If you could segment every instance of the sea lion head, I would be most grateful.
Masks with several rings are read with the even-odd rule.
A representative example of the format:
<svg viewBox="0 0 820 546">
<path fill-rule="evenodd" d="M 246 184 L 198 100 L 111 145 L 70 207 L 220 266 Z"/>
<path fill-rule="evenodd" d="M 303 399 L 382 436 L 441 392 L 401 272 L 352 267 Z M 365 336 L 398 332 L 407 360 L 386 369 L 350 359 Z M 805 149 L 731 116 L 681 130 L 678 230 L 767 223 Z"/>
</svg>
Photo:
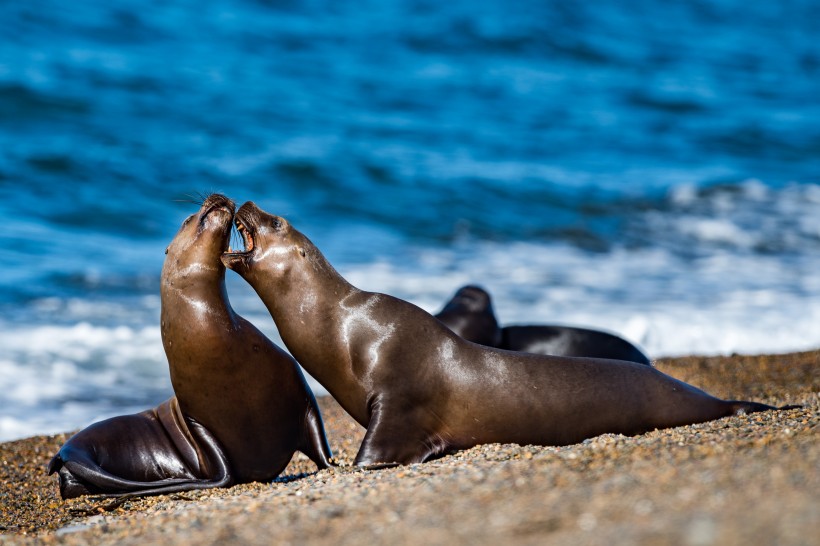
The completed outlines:
<svg viewBox="0 0 820 546">
<path fill-rule="evenodd" d="M 492 308 L 491 299 L 489 293 L 481 287 L 474 285 L 467 285 L 460 288 L 455 294 L 442 311 L 443 312 L 450 310 L 457 310 L 461 312 L 478 313 L 492 312 Z"/>
<path fill-rule="evenodd" d="M 489 293 L 481 287 L 473 285 L 468 285 L 459 289 L 453 297 L 436 316 L 436 317 L 454 332 L 467 340 L 487 346 L 497 347 L 501 341 L 501 331 L 494 313 Z"/>
<path fill-rule="evenodd" d="M 267 282 L 284 280 L 298 264 L 308 262 L 318 252 L 313 244 L 300 232 L 294 228 L 285 218 L 267 213 L 250 201 L 243 204 L 236 213 L 234 222 L 244 242 L 244 250 L 230 250 L 222 255 L 222 263 L 253 284 L 254 279 L 264 276 Z"/>
<path fill-rule="evenodd" d="M 186 218 L 166 250 L 166 257 L 162 273 L 163 283 L 173 278 L 191 279 L 215 273 L 224 275 L 224 267 L 220 260 L 221 254 L 228 248 L 235 205 L 233 201 L 221 194 L 211 194 L 205 199 L 197 212 Z"/>
</svg>

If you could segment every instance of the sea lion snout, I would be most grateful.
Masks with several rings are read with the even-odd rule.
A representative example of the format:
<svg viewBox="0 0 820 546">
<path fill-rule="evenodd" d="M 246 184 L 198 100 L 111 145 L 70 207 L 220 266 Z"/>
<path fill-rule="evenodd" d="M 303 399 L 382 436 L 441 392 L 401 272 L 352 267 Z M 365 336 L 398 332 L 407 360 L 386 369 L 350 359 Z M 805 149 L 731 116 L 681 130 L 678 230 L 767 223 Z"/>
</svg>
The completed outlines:
<svg viewBox="0 0 820 546">
<path fill-rule="evenodd" d="M 236 214 L 236 222 L 244 225 L 251 233 L 267 231 L 280 232 L 284 232 L 289 230 L 290 226 L 289 222 L 283 217 L 270 214 L 262 210 L 253 201 L 248 201 L 241 206 Z"/>
<path fill-rule="evenodd" d="M 222 263 L 228 268 L 240 273 L 247 272 L 250 258 L 256 248 L 255 240 L 256 228 L 259 223 L 259 219 L 258 215 L 260 210 L 251 200 L 243 204 L 236 212 L 234 216 L 234 224 L 244 246 L 244 249 L 234 249 L 229 247 L 227 251 L 222 254 L 221 259 Z"/>
<path fill-rule="evenodd" d="M 235 202 L 223 194 L 210 194 L 203 202 L 200 208 L 200 222 L 202 225 L 215 223 L 217 228 L 221 229 L 225 227 L 225 224 L 230 225 L 235 215 Z"/>
<path fill-rule="evenodd" d="M 207 196 L 203 203 L 201 208 L 204 212 L 203 216 L 206 216 L 215 210 L 222 209 L 229 213 L 233 216 L 236 207 L 234 201 L 222 194 L 214 193 Z"/>
<path fill-rule="evenodd" d="M 290 224 L 282 217 L 269 214 L 261 209 L 253 201 L 247 201 L 237 211 L 234 218 L 234 224 L 244 244 L 244 250 L 230 249 L 222 255 L 222 263 L 228 268 L 233 270 L 243 276 L 249 275 L 253 264 L 257 263 L 259 252 L 265 253 L 265 249 L 293 243 L 287 238 L 290 231 Z M 298 248 L 303 257 L 307 254 L 303 248 Z"/>
</svg>

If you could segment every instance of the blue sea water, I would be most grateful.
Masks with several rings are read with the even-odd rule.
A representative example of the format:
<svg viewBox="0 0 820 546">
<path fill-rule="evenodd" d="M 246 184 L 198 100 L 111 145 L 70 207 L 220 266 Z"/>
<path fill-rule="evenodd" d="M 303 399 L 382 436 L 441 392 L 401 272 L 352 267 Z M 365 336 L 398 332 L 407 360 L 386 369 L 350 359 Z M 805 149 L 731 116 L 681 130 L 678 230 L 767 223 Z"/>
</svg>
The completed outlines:
<svg viewBox="0 0 820 546">
<path fill-rule="evenodd" d="M 475 1 L 311 2 L 261 0 L 72 2 L 0 2 L 0 277 L 0 440 L 79 428 L 103 417 L 144 409 L 170 396 L 171 390 L 159 333 L 159 278 L 164 249 L 200 194 L 217 190 L 285 216 L 318 245 L 342 274 L 362 289 L 391 293 L 436 312 L 461 284 L 480 283 L 491 292 L 500 321 L 573 324 L 612 330 L 643 346 L 651 356 L 797 350 L 820 347 L 820 4 L 809 0 L 775 3 L 613 0 L 592 3 Z M 235 308 L 277 340 L 269 315 L 242 280 L 229 272 L 229 292 Z"/>
</svg>

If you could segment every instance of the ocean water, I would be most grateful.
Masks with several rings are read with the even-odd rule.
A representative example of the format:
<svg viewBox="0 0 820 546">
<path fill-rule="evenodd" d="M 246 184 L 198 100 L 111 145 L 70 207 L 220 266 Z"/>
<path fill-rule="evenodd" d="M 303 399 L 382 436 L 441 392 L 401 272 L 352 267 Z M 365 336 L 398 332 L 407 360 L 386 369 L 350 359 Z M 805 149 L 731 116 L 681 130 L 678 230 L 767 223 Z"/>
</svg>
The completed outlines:
<svg viewBox="0 0 820 546">
<path fill-rule="evenodd" d="M 616 332 L 645 348 L 650 356 L 782 352 L 820 347 L 820 42 L 817 38 L 820 4 L 807 0 L 780 3 L 603 1 L 594 3 L 477 1 L 305 2 L 262 0 L 73 2 L 0 2 L 0 219 L 0 440 L 77 429 L 104 417 L 147 409 L 172 394 L 159 332 L 159 279 L 164 249 L 200 194 L 217 190 L 285 216 L 318 245 L 342 274 L 362 289 L 391 293 L 435 313 L 461 284 L 479 283 L 491 292 L 500 322 L 586 325 Z M 276 329 L 262 305 L 243 281 L 229 271 L 227 288 L 235 308 L 276 340 Z"/>
</svg>

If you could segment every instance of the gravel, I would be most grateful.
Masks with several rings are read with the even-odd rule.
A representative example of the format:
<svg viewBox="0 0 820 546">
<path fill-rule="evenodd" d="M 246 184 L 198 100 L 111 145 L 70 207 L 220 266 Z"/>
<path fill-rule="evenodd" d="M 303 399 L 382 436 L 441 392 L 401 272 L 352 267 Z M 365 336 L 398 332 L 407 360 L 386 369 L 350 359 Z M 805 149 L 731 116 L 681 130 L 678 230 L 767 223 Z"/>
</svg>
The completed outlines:
<svg viewBox="0 0 820 546">
<path fill-rule="evenodd" d="M 229 488 L 131 500 L 113 512 L 77 517 L 72 509 L 95 507 L 95 497 L 60 501 L 56 476 L 45 476 L 45 465 L 70 434 L 29 438 L 0 445 L 0 544 L 167 544 L 171 543 L 320 544 L 586 544 L 719 545 L 746 544 L 820 545 L 820 446 L 817 433 L 820 420 L 820 350 L 795 354 L 664 359 L 656 363 L 659 369 L 720 397 L 755 400 L 775 405 L 802 404 L 804 408 L 733 417 L 631 437 L 607 434 L 571 446 L 549 447 L 489 444 L 426 463 L 382 470 L 360 470 L 350 466 L 365 431 L 329 397 L 319 398 L 330 443 L 340 467 L 319 472 L 306 457 L 298 453 L 284 473 L 271 483 L 250 483 Z"/>
</svg>

